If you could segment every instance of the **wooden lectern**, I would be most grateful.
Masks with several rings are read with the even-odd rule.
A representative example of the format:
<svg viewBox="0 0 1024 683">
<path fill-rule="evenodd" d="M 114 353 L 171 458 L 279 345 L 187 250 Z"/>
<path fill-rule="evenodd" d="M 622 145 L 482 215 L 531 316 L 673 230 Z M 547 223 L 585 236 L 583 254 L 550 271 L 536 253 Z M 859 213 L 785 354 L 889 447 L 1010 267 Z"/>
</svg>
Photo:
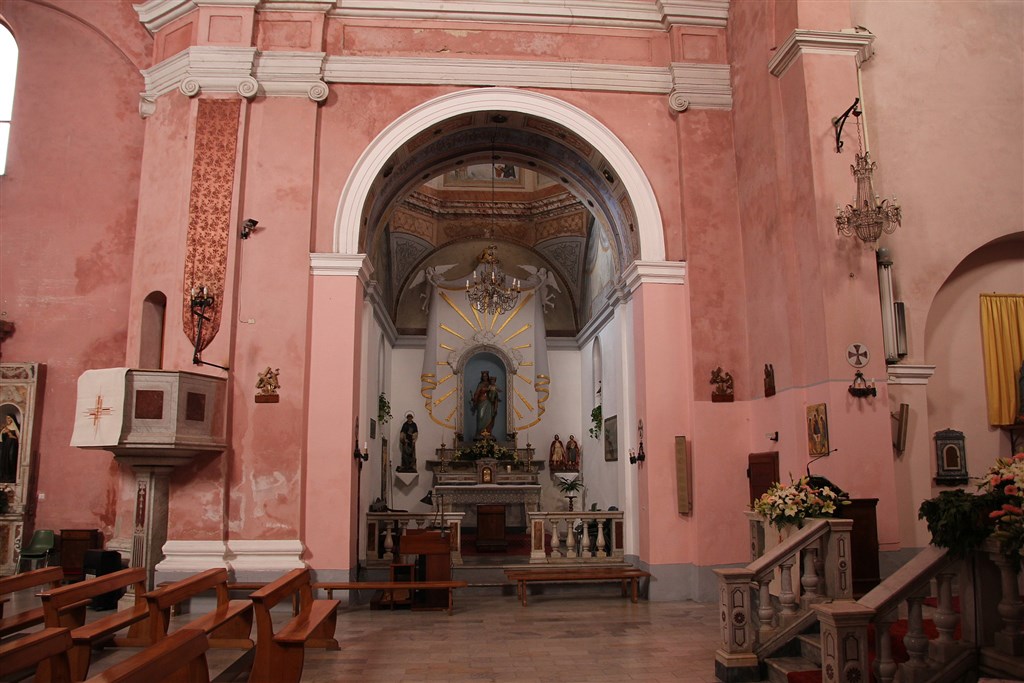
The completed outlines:
<svg viewBox="0 0 1024 683">
<path fill-rule="evenodd" d="M 451 581 L 451 535 L 431 530 L 408 530 L 400 539 L 400 552 L 404 555 L 418 555 L 416 579 L 422 581 Z M 432 590 L 415 590 L 413 605 L 413 609 L 449 609 L 449 592 L 444 589 Z"/>
</svg>

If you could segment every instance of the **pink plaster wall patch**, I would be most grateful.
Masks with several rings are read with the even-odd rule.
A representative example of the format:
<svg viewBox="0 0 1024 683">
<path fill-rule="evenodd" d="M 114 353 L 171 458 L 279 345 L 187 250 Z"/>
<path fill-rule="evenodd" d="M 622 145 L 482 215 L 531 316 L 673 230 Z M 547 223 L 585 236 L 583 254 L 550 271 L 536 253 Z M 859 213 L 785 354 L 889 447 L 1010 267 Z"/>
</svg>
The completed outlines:
<svg viewBox="0 0 1024 683">
<path fill-rule="evenodd" d="M 191 287 L 205 287 L 215 302 L 206 312 L 212 319 L 204 323 L 202 338 L 198 346 L 199 351 L 207 347 L 219 329 L 224 295 L 236 153 L 240 99 L 226 100 L 199 100 L 197 115 L 184 274 L 182 319 L 183 330 L 189 339 L 194 341 L 196 336 L 196 319 L 192 314 L 190 293 Z"/>
</svg>

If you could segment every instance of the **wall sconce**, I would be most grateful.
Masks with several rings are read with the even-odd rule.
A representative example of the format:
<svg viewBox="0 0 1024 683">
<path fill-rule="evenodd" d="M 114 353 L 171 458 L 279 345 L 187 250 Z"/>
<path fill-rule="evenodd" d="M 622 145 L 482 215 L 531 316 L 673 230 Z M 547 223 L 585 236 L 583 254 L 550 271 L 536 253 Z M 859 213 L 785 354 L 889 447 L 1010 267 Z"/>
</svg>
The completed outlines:
<svg viewBox="0 0 1024 683">
<path fill-rule="evenodd" d="M 636 464 L 645 462 L 646 457 L 643 444 L 643 424 L 642 420 L 638 420 L 638 447 L 636 451 L 630 448 L 629 455 L 630 464 Z"/>
<path fill-rule="evenodd" d="M 848 392 L 853 396 L 859 398 L 864 398 L 869 396 L 874 397 L 877 395 L 876 389 L 873 383 L 869 383 L 864 377 L 862 372 L 858 370 L 855 374 L 853 382 L 848 388 Z"/>
<path fill-rule="evenodd" d="M 368 461 L 369 457 L 368 452 L 367 445 L 364 441 L 364 446 L 361 452 L 358 446 L 358 441 L 356 444 L 353 455 L 354 459 L 359 463 L 360 468 L 363 462 Z"/>
<path fill-rule="evenodd" d="M 203 361 L 200 355 L 202 347 L 202 330 L 203 322 L 213 320 L 206 313 L 207 309 L 213 306 L 214 298 L 203 285 L 192 286 L 190 293 L 191 314 L 196 318 L 196 335 L 194 343 L 194 352 L 192 361 L 194 365 L 207 365 L 227 371 L 227 367 Z"/>
<path fill-rule="evenodd" d="M 251 235 L 257 231 L 258 221 L 250 218 L 243 222 L 240 234 L 241 239 L 248 239 Z"/>
</svg>

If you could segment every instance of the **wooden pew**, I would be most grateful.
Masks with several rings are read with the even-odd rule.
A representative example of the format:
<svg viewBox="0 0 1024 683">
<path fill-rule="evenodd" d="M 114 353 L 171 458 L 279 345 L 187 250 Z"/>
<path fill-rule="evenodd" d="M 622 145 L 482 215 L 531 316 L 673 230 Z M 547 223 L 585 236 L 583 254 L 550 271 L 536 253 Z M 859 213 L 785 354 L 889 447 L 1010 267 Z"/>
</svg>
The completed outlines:
<svg viewBox="0 0 1024 683">
<path fill-rule="evenodd" d="M 523 606 L 527 605 L 528 583 L 536 583 L 621 582 L 623 596 L 630 595 L 633 603 L 638 602 L 638 583 L 640 579 L 651 577 L 650 573 L 630 566 L 622 567 L 582 567 L 564 566 L 562 567 L 549 567 L 541 569 L 515 570 L 505 570 L 506 578 L 517 583 L 517 595 L 521 600 Z M 627 586 L 632 588 L 627 594 Z"/>
<path fill-rule="evenodd" d="M 63 580 L 63 573 L 61 567 L 45 567 L 36 570 L 0 579 L 0 598 L 25 590 L 43 587 L 59 588 Z M 26 629 L 44 622 L 44 611 L 42 605 L 16 614 L 0 618 L 0 638 Z"/>
<path fill-rule="evenodd" d="M 300 568 L 289 572 L 277 580 L 254 592 L 250 596 L 254 604 L 257 633 L 254 664 L 248 683 L 298 683 L 301 679 L 304 662 L 304 651 L 306 647 L 320 647 L 336 650 L 340 647 L 334 636 L 336 627 L 338 600 L 313 600 L 309 569 Z M 271 608 L 296 593 L 299 595 L 299 612 L 275 633 L 272 619 Z"/>
<path fill-rule="evenodd" d="M 118 631 L 130 626 L 127 637 L 114 638 L 115 645 L 132 646 L 144 646 L 152 643 L 145 622 L 149 613 L 145 597 L 147 576 L 145 568 L 130 568 L 47 591 L 40 594 L 44 610 L 44 620 L 47 628 L 70 627 L 73 645 L 70 655 L 73 679 L 79 681 L 86 677 L 90 664 L 92 647 L 106 644 Z M 90 599 L 129 586 L 134 586 L 135 600 L 133 607 L 85 623 L 85 607 Z"/>
<path fill-rule="evenodd" d="M 320 582 L 313 584 L 313 589 L 321 589 L 326 591 L 330 600 L 335 590 L 348 590 L 352 591 L 365 590 L 380 590 L 385 592 L 427 590 L 446 590 L 448 594 L 447 612 L 451 615 L 453 608 L 453 597 L 455 588 L 464 588 L 468 585 L 466 581 L 450 580 L 452 581 L 386 581 L 364 582 Z"/>
<path fill-rule="evenodd" d="M 68 652 L 72 645 L 70 631 L 65 628 L 47 628 L 30 634 L 22 638 L 10 640 L 0 645 L 0 674 L 7 676 L 17 673 L 32 670 L 36 672 L 35 680 L 40 682 L 61 683 L 72 683 Z"/>
<path fill-rule="evenodd" d="M 164 586 L 145 595 L 149 610 L 149 637 L 152 642 L 157 642 L 167 636 L 172 608 L 206 591 L 216 590 L 217 606 L 210 612 L 182 626 L 184 628 L 203 630 L 208 636 L 210 647 L 236 648 L 251 649 L 254 645 L 251 636 L 253 608 L 251 600 L 229 600 L 228 571 L 224 568 L 214 568 Z"/>
<path fill-rule="evenodd" d="M 206 655 L 209 645 L 206 635 L 203 631 L 195 629 L 180 629 L 124 661 L 114 665 L 96 676 L 88 679 L 87 683 L 153 683 L 160 681 L 172 680 L 176 683 L 209 683 L 210 679 Z"/>
</svg>

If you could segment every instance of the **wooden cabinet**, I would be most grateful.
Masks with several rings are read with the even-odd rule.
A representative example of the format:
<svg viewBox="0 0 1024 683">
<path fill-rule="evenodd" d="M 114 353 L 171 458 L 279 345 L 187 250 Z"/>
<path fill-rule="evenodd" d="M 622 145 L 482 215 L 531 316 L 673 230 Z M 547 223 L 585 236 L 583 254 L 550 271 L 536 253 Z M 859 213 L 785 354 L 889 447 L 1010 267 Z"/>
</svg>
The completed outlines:
<svg viewBox="0 0 1024 683">
<path fill-rule="evenodd" d="M 423 581 L 451 581 L 451 536 L 438 531 L 418 530 L 409 530 L 401 537 L 400 552 L 404 555 L 418 555 L 416 566 L 416 579 Z M 449 592 L 443 588 L 439 590 L 417 590 L 414 596 L 413 609 L 449 609 Z"/>
<path fill-rule="evenodd" d="M 84 578 L 85 555 L 87 550 L 102 549 L 103 545 L 103 538 L 101 532 L 97 529 L 64 529 L 60 531 L 61 543 L 60 555 L 62 568 L 66 580 L 75 581 Z"/>
<path fill-rule="evenodd" d="M 477 505 L 477 531 L 476 548 L 481 551 L 503 551 L 507 548 L 506 531 L 506 509 L 504 505 Z"/>
</svg>

